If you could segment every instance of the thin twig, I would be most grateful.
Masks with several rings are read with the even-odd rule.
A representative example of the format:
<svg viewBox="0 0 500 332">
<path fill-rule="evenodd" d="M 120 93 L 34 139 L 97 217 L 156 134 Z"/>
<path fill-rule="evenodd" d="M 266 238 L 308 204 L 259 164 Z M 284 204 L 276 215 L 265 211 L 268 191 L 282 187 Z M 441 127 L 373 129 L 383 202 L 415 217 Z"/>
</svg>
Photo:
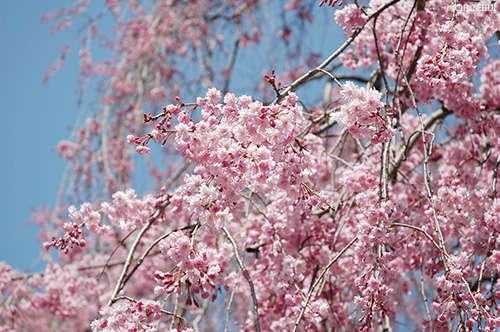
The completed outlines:
<svg viewBox="0 0 500 332">
<path fill-rule="evenodd" d="M 173 313 L 177 312 L 179 299 L 179 293 L 176 293 L 174 305 L 174 309 Z M 174 317 L 173 315 L 170 325 L 170 329 L 173 329 L 174 324 L 175 320 L 174 322 Z"/>
<path fill-rule="evenodd" d="M 413 229 L 418 231 L 425 235 L 431 242 L 440 252 L 440 246 L 439 246 L 428 232 L 421 228 L 413 225 L 401 223 L 394 222 L 390 225 L 392 226 L 401 227 L 405 227 Z"/>
<path fill-rule="evenodd" d="M 478 282 L 477 290 L 480 294 L 481 290 L 481 285 L 483 280 L 483 276 L 485 268 L 487 257 L 489 253 L 490 249 L 490 246 L 493 238 L 493 234 L 489 236 L 488 241 L 485 257 L 482 263 L 479 277 Z"/>
<path fill-rule="evenodd" d="M 183 164 L 171 174 L 164 184 L 164 187 L 167 189 L 171 186 L 173 182 L 175 182 L 184 171 L 191 165 L 191 161 L 189 160 L 185 160 Z"/>
<path fill-rule="evenodd" d="M 424 273 L 422 269 L 423 263 L 422 265 L 423 256 L 421 256 L 420 259 L 420 290 L 424 304 L 424 305 L 429 323 L 430 325 L 431 323 L 431 331 L 432 329 L 432 324 L 433 324 L 431 315 L 426 294 L 425 292 L 424 281 Z"/>
<path fill-rule="evenodd" d="M 191 229 L 196 225 L 189 225 L 181 228 L 178 228 L 164 234 L 156 239 L 147 249 L 139 259 L 138 259 L 136 264 L 132 270 L 127 276 L 122 283 L 126 284 L 130 278 L 135 272 L 149 254 L 152 249 L 162 240 L 169 236 L 175 232 L 183 230 Z"/>
<path fill-rule="evenodd" d="M 89 265 L 78 267 L 77 268 L 78 271 L 82 271 L 94 269 L 107 268 L 115 266 L 124 264 L 126 261 L 125 259 L 119 259 L 121 260 L 117 260 L 110 262 L 102 263 L 104 264 Z M 33 272 L 35 273 L 31 273 L 11 278 L 11 281 L 17 281 L 19 280 L 31 278 L 35 276 L 44 276 L 46 272 Z M 158 252 L 154 252 L 150 255 L 154 255 Z"/>
<path fill-rule="evenodd" d="M 108 258 L 105 265 L 103 267 L 102 271 L 96 279 L 99 280 L 106 270 L 111 259 L 115 252 L 123 245 L 127 238 L 129 238 L 135 231 L 135 229 L 134 229 L 125 236 L 119 243 L 111 253 Z"/>
<path fill-rule="evenodd" d="M 23 280 L 23 282 L 20 282 L 11 293 L 8 298 L 4 301 L 0 307 L 0 317 L 3 312 L 7 307 L 15 298 L 17 293 L 21 287 L 25 284 L 28 278 L 29 277 L 24 277 Z"/>
<path fill-rule="evenodd" d="M 148 222 L 141 230 L 131 247 L 125 263 L 120 276 L 116 283 L 116 285 L 111 297 L 108 303 L 108 306 L 111 306 L 116 300 L 117 295 L 123 288 L 125 286 L 124 279 L 126 276 L 131 263 L 133 259 L 133 256 L 137 247 L 142 239 L 144 235 L 151 226 L 161 215 L 166 207 L 170 204 L 170 200 L 165 200 L 155 212 Z"/>
<path fill-rule="evenodd" d="M 226 78 L 223 91 L 225 95 L 229 90 L 229 86 L 230 80 L 231 78 L 230 73 L 232 73 L 241 40 L 242 34 L 242 29 L 241 24 L 239 21 L 236 25 L 236 32 L 234 44 L 230 59 L 229 59 L 225 74 L 227 78 Z"/>
<path fill-rule="evenodd" d="M 336 77 L 329 72 L 323 69 L 321 69 L 319 70 L 328 76 L 340 87 L 342 87 L 342 84 L 340 83 Z"/>
<path fill-rule="evenodd" d="M 421 131 L 415 131 L 409 139 L 406 145 L 399 152 L 389 172 L 389 177 L 394 178 L 397 170 L 401 164 L 406 158 L 408 151 L 416 144 L 417 140 L 421 137 L 422 133 Z M 445 109 L 439 109 L 431 114 L 431 115 L 427 117 L 423 125 L 424 130 L 426 130 L 434 124 L 437 120 L 443 119 L 447 116 L 453 112 Z"/>
<path fill-rule="evenodd" d="M 261 332 L 260 328 L 258 310 L 258 303 L 255 292 L 254 285 L 249 275 L 239 254 L 238 250 L 237 245 L 228 230 L 224 226 L 222 229 L 228 239 L 231 243 L 233 247 L 237 263 L 242 271 L 249 284 L 251 294 L 253 301 L 253 306 L 254 318 L 255 328 L 257 332 Z"/>
<path fill-rule="evenodd" d="M 165 314 L 170 315 L 180 320 L 186 321 L 185 320 L 185 318 L 176 314 L 163 309 L 160 309 L 160 313 L 161 312 Z M 115 299 L 116 302 L 120 300 L 127 300 L 133 303 L 137 303 L 138 301 L 128 296 L 120 296 Z"/>
<path fill-rule="evenodd" d="M 285 257 L 287 255 L 285 250 L 280 236 L 271 220 L 267 217 L 267 216 L 251 198 L 244 197 L 247 198 L 262 216 L 268 221 L 271 226 L 276 237 L 282 253 Z"/>
<path fill-rule="evenodd" d="M 369 21 L 375 17 L 376 17 L 386 9 L 395 4 L 401 0 L 393 0 L 382 6 L 376 11 L 370 15 L 364 25 L 360 27 L 358 26 L 350 37 L 333 53 L 322 63 L 317 67 L 309 71 L 305 74 L 296 80 L 285 89 L 272 103 L 275 104 L 282 100 L 289 92 L 293 91 L 319 73 L 329 64 L 343 52 L 354 40 L 358 36 Z"/>
<path fill-rule="evenodd" d="M 306 300 L 298 317 L 294 327 L 293 332 L 297 332 L 296 331 L 302 319 L 308 304 L 313 293 L 315 289 L 330 268 L 345 252 L 351 245 L 355 243 L 358 239 L 356 236 L 351 242 L 344 247 L 324 268 L 321 274 L 310 289 L 307 296 Z"/>
<path fill-rule="evenodd" d="M 226 314 L 226 322 L 224 332 L 226 332 L 228 331 L 229 325 L 230 311 L 236 289 L 237 284 L 238 285 L 241 274 L 238 274 L 235 284 L 235 285 L 232 290 L 230 296 L 227 307 Z"/>
<path fill-rule="evenodd" d="M 493 197 L 496 197 L 497 195 L 497 188 L 496 190 L 497 183 L 497 178 L 498 170 L 500 163 L 500 155 L 499 155 L 495 164 L 494 170 L 493 173 L 492 193 Z"/>
<path fill-rule="evenodd" d="M 437 212 L 435 204 L 430 175 L 429 160 L 430 156 L 425 135 L 425 127 L 422 114 L 418 107 L 417 98 L 415 93 L 411 87 L 409 80 L 403 70 L 403 78 L 406 84 L 410 94 L 413 105 L 419 117 L 420 123 L 420 136 L 422 137 L 424 157 L 424 161 L 423 165 L 424 169 L 424 184 L 427 191 L 426 197 L 433 211 L 433 219 L 435 228 L 439 241 L 439 246 L 445 270 L 448 272 L 449 270 L 447 259 L 449 255 L 446 248 L 446 244 L 444 238 L 439 221 L 437 217 Z M 396 59 L 401 70 L 403 67 L 402 60 L 396 53 Z M 472 295 L 472 299 L 476 300 Z"/>
<path fill-rule="evenodd" d="M 388 196 L 388 173 L 389 155 L 388 151 L 390 146 L 389 142 L 382 144 L 381 163 L 381 168 L 379 184 L 379 196 L 382 200 L 386 200 Z M 384 65 L 383 60 L 380 53 L 376 31 L 377 15 L 374 19 L 372 29 L 373 33 L 375 46 L 380 69 L 380 74 L 382 78 L 384 83 L 384 97 L 385 95 L 384 108 L 387 112 L 389 89 L 387 81 L 384 70 Z M 388 117 L 386 111 L 383 118 L 388 122 L 387 126 L 392 128 L 391 119 Z M 376 81 L 381 77 L 377 74 Z"/>
</svg>

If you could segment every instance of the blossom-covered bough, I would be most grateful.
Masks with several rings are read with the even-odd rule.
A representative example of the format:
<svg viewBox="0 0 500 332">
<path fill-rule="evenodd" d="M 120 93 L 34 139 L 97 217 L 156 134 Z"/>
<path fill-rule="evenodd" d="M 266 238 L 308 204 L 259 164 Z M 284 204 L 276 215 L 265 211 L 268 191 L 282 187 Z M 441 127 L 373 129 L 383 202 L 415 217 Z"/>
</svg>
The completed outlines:
<svg viewBox="0 0 500 332">
<path fill-rule="evenodd" d="M 322 8 L 345 30 L 346 42 L 319 62 L 293 60 L 315 57 L 300 50 L 306 39 L 299 38 L 314 18 L 308 1 L 291 0 L 282 8 L 256 0 L 234 1 L 192 1 L 158 0 L 148 4 L 137 1 L 106 1 L 106 12 L 116 19 L 116 39 L 106 42 L 113 57 L 101 62 L 92 60 L 89 48 L 80 51 L 83 82 L 98 77 L 99 106 L 58 149 L 74 170 L 64 182 L 56 211 L 34 217 L 42 226 L 45 250 L 60 249 L 57 259 L 46 254 L 46 271 L 26 275 L 0 262 L 0 289 L 4 298 L 0 308 L 0 331 L 38 330 L 113 331 L 493 331 L 500 326 L 500 202 L 498 198 L 498 170 L 500 163 L 500 61 L 497 57 L 500 37 L 500 5 L 488 1 L 466 5 L 459 1 L 417 0 L 373 0 L 368 3 L 321 1 Z M 281 62 L 266 65 L 288 70 L 278 78 L 279 69 L 264 77 L 258 99 L 238 92 L 238 56 L 271 34 L 270 23 L 282 25 L 274 51 L 281 52 Z M 147 158 L 160 148 L 171 159 L 163 165 L 149 166 L 156 183 L 148 194 L 139 194 L 131 188 L 135 151 Z M 49 19 L 56 20 L 55 29 L 63 28 L 86 9 L 89 1 L 81 0 Z M 90 21 L 85 39 L 88 45 L 100 35 L 96 23 L 99 16 Z M 179 70 L 187 61 L 200 71 Z M 289 25 L 290 16 L 302 24 Z M 165 100 L 176 100 L 164 108 Z"/>
</svg>

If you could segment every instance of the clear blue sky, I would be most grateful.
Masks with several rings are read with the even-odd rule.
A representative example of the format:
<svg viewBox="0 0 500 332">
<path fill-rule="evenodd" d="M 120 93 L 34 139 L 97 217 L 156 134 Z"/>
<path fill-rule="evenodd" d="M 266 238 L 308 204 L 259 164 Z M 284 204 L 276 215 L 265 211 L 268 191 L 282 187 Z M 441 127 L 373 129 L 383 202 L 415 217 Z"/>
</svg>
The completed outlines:
<svg viewBox="0 0 500 332">
<path fill-rule="evenodd" d="M 61 47 L 70 40 L 73 32 L 63 33 L 51 37 L 48 24 L 42 24 L 38 22 L 42 15 L 56 10 L 64 6 L 64 1 L 48 0 L 39 1 L 27 0 L 2 0 L 0 5 L 0 122 L 2 143 L 0 149 L 0 261 L 5 261 L 17 269 L 26 269 L 38 258 L 40 243 L 36 241 L 37 227 L 23 227 L 26 220 L 30 218 L 31 208 L 46 204 L 53 206 L 57 191 L 66 163 L 52 150 L 60 140 L 68 137 L 70 132 L 68 128 L 74 123 L 79 113 L 74 92 L 77 86 L 78 60 L 76 52 L 70 54 L 68 61 L 61 71 L 48 86 L 42 85 L 43 75 L 47 67 L 57 59 Z"/>
</svg>

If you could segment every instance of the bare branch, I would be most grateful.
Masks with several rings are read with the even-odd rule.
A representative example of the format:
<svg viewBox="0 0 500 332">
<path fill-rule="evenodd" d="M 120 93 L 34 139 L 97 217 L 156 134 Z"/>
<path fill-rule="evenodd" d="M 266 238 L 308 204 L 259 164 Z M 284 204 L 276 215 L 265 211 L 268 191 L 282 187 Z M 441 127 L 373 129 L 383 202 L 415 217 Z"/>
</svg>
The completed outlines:
<svg viewBox="0 0 500 332">
<path fill-rule="evenodd" d="M 500 154 L 495 164 L 494 170 L 493 173 L 492 193 L 493 197 L 496 197 L 497 195 L 497 188 L 496 190 L 497 182 L 497 178 L 498 170 L 500 163 Z"/>
<path fill-rule="evenodd" d="M 389 177 L 394 179 L 398 168 L 405 159 L 408 152 L 415 145 L 417 141 L 422 135 L 422 131 L 415 131 L 408 141 L 406 145 L 400 150 L 393 163 L 389 171 Z M 439 109 L 426 118 L 425 122 L 423 124 L 423 129 L 424 131 L 431 127 L 435 122 L 439 120 L 444 118 L 452 113 L 451 111 L 444 109 Z"/>
<path fill-rule="evenodd" d="M 393 0 L 382 6 L 375 12 L 370 15 L 364 25 L 356 28 L 352 35 L 333 53 L 322 63 L 317 67 L 309 71 L 305 74 L 296 80 L 285 89 L 273 102 L 273 104 L 277 103 L 283 99 L 290 91 L 293 91 L 319 73 L 329 64 L 336 58 L 352 43 L 361 32 L 368 22 L 375 17 L 376 17 L 386 9 L 395 4 L 401 0 Z"/>
<path fill-rule="evenodd" d="M 123 281 L 123 284 L 126 284 L 130 278 L 135 272 L 149 254 L 152 249 L 162 240 L 166 238 L 175 232 L 182 230 L 192 229 L 195 225 L 189 225 L 184 227 L 175 229 L 171 231 L 164 234 L 156 239 L 147 249 L 139 259 L 138 259 L 136 264 L 132 270 Z"/>
<path fill-rule="evenodd" d="M 312 295 L 314 291 L 332 265 L 340 258 L 351 245 L 355 243 L 358 239 L 356 236 L 351 242 L 344 247 L 324 268 L 321 274 L 310 289 L 307 296 L 306 300 L 298 317 L 294 327 L 293 332 L 297 332 L 296 331 L 302 319 L 308 304 Z"/>
<path fill-rule="evenodd" d="M 257 332 L 261 332 L 260 328 L 258 310 L 258 303 L 255 292 L 254 285 L 249 275 L 239 254 L 238 250 L 237 245 L 228 230 L 224 226 L 222 229 L 228 239 L 231 243 L 233 247 L 237 263 L 242 271 L 249 284 L 251 294 L 253 301 L 253 306 L 254 318 L 255 328 Z"/>
<path fill-rule="evenodd" d="M 164 185 L 164 186 L 167 190 L 179 177 L 191 164 L 191 161 L 189 160 L 185 160 L 183 164 L 174 172 L 172 173 L 166 181 Z"/>
<path fill-rule="evenodd" d="M 440 246 L 439 246 L 428 232 L 419 227 L 413 225 L 401 223 L 394 222 L 390 225 L 392 226 L 401 227 L 405 227 L 413 229 L 418 231 L 425 235 L 431 242 L 436 248 L 436 249 L 440 250 Z"/>
<path fill-rule="evenodd" d="M 151 226 L 161 215 L 166 207 L 170 204 L 170 200 L 165 200 L 155 212 L 148 222 L 141 230 L 131 247 L 125 263 L 121 274 L 116 283 L 116 285 L 108 304 L 109 307 L 116 301 L 116 297 L 118 293 L 122 290 L 125 285 L 124 280 L 127 274 L 130 265 L 133 259 L 134 253 L 142 238 L 147 231 Z"/>
</svg>

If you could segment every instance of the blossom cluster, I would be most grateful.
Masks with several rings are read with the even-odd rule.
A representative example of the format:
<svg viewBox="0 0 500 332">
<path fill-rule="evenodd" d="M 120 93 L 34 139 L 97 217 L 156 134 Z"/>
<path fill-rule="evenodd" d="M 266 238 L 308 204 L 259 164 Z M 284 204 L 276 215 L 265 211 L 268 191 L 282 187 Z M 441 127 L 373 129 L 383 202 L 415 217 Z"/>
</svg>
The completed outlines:
<svg viewBox="0 0 500 332">
<path fill-rule="evenodd" d="M 362 27 L 367 21 L 367 15 L 362 11 L 361 7 L 356 6 L 352 5 L 347 5 L 343 10 L 339 10 L 335 12 L 335 19 L 341 28 L 345 30 L 345 34 L 348 35 L 352 34 L 358 27 Z"/>
<path fill-rule="evenodd" d="M 500 102 L 498 96 L 500 93 L 500 60 L 496 59 L 489 63 L 483 68 L 480 79 L 481 81 L 480 90 L 481 96 L 488 107 L 491 110 L 495 109 L 500 107 Z"/>
<path fill-rule="evenodd" d="M 356 86 L 353 82 L 349 81 L 342 86 L 341 94 L 342 93 L 343 98 L 348 102 L 341 107 L 340 111 L 332 114 L 332 118 L 341 126 L 348 129 L 354 137 L 364 139 L 371 139 L 372 143 L 387 142 L 396 134 L 390 121 L 388 120 L 384 110 L 384 105 L 380 100 L 382 96 L 380 92 L 374 89 L 368 89 Z"/>
<path fill-rule="evenodd" d="M 82 224 L 68 222 L 63 225 L 63 228 L 66 232 L 64 236 L 59 238 L 53 236 L 51 242 L 44 242 L 43 247 L 48 251 L 51 247 L 59 249 L 64 253 L 68 253 L 71 248 L 78 247 L 85 247 L 86 243 L 82 236 L 83 232 L 82 228 Z"/>
<path fill-rule="evenodd" d="M 395 84 L 401 86 L 403 93 L 399 96 L 409 107 L 413 106 L 406 82 L 402 77 L 401 72 L 406 71 L 407 78 L 413 91 L 418 91 L 416 97 L 423 102 L 429 102 L 434 98 L 442 101 L 446 108 L 456 113 L 457 117 L 471 119 L 484 109 L 475 94 L 472 83 L 469 79 L 473 75 L 480 60 L 487 52 L 486 43 L 494 33 L 500 29 L 500 15 L 498 4 L 494 5 L 494 10 L 468 12 L 456 10 L 452 5 L 445 5 L 437 0 L 429 0 L 420 8 L 414 10 L 412 1 L 401 1 L 386 9 L 377 17 L 376 28 L 377 48 L 375 44 L 375 37 L 370 29 L 364 29 L 354 41 L 351 48 L 340 56 L 345 66 L 355 69 L 381 63 L 386 77 L 394 80 Z M 374 13 L 387 3 L 382 0 L 370 1 L 370 6 L 364 10 L 355 4 L 350 4 L 335 13 L 337 22 L 345 29 L 347 34 L 352 33 L 354 28 L 363 24 L 366 16 Z M 409 22 L 414 22 L 414 31 L 409 29 Z M 405 45 L 404 52 L 401 48 L 403 40 Z M 419 58 L 413 59 L 416 54 Z"/>
<path fill-rule="evenodd" d="M 131 231 L 146 224 L 149 219 L 161 203 L 166 199 L 168 195 L 161 194 L 156 197 L 152 195 L 148 195 L 138 198 L 133 189 L 130 188 L 124 191 L 119 191 L 112 195 L 113 199 L 112 203 L 104 202 L 101 205 L 101 209 L 96 211 L 90 203 L 83 203 L 79 209 L 73 206 L 68 207 L 69 216 L 72 221 L 63 224 L 63 228 L 66 232 L 61 238 L 53 237 L 51 242 L 45 242 L 43 246 L 47 250 L 52 247 L 57 248 L 67 254 L 72 247 L 83 247 L 87 244 L 84 238 L 84 228 L 97 235 L 111 234 L 113 230 L 113 226 L 126 231 Z M 101 222 L 101 213 L 106 215 L 109 220 L 109 224 Z"/>
<path fill-rule="evenodd" d="M 106 214 L 109 218 L 110 224 L 126 231 L 130 231 L 147 223 L 149 219 L 161 203 L 167 198 L 162 194 L 156 197 L 153 195 L 145 195 L 141 197 L 138 197 L 133 189 L 129 188 L 124 191 L 119 191 L 112 195 L 113 201 L 110 203 L 105 202 L 101 204 L 102 212 Z"/>
<path fill-rule="evenodd" d="M 416 74 L 422 81 L 426 82 L 431 88 L 442 89 L 446 87 L 448 81 L 453 84 L 457 84 L 465 80 L 473 74 L 479 60 L 477 56 L 477 51 L 473 49 L 472 44 L 461 45 L 460 50 L 456 47 L 445 44 L 442 49 L 432 56 L 427 54 L 421 57 L 418 62 L 418 67 Z"/>
<path fill-rule="evenodd" d="M 101 318 L 94 320 L 91 325 L 92 331 L 112 332 L 113 331 L 157 331 L 157 326 L 154 321 L 160 320 L 162 306 L 160 302 L 151 300 L 139 301 L 132 301 L 125 299 L 111 306 L 100 310 Z"/>
<path fill-rule="evenodd" d="M 307 165 L 308 157 L 308 150 L 297 137 L 304 130 L 306 123 L 301 107 L 297 104 L 298 98 L 294 93 L 289 93 L 281 103 L 267 106 L 245 95 L 238 97 L 231 93 L 224 95 L 224 104 L 220 104 L 222 97 L 220 91 L 210 88 L 204 98 L 198 98 L 196 105 L 192 109 L 201 108 L 201 119 L 195 124 L 187 111 L 181 111 L 182 103 L 167 106 L 160 116 L 164 117 L 147 137 L 151 137 L 155 141 L 160 142 L 175 131 L 175 147 L 182 155 L 198 164 L 195 174 L 185 176 L 185 185 L 181 187 L 178 193 L 186 201 L 191 212 L 200 217 L 203 223 L 211 227 L 221 228 L 228 224 L 233 218 L 232 210 L 243 203 L 242 191 L 246 188 L 256 193 L 269 194 L 284 190 L 309 203 L 310 206 L 321 206 L 325 209 L 324 199 L 308 185 L 314 169 L 311 164 Z M 178 123 L 172 132 L 165 128 L 165 119 L 170 119 L 172 115 L 177 116 Z M 149 140 L 130 137 L 129 143 L 147 147 Z"/>
<path fill-rule="evenodd" d="M 84 273 L 80 273 L 76 265 L 61 265 L 52 263 L 48 264 L 43 273 L 35 273 L 27 277 L 20 272 L 12 269 L 4 263 L 0 261 L 0 292 L 11 295 L 2 302 L 0 321 L 0 331 L 21 331 L 26 330 L 47 332 L 52 331 L 56 321 L 61 323 L 59 327 L 63 330 L 84 330 L 88 329 L 90 321 L 101 305 L 99 296 L 106 292 L 106 287 L 97 281 L 95 277 Z M 51 317 L 52 324 L 45 324 L 47 317 Z"/>
<path fill-rule="evenodd" d="M 441 49 L 437 50 L 435 54 L 426 54 L 421 57 L 418 62 L 415 74 L 420 84 L 427 86 L 428 90 L 433 92 L 434 96 L 444 101 L 444 105 L 448 108 L 454 110 L 458 117 L 469 118 L 474 116 L 482 110 L 480 103 L 474 96 L 472 92 L 472 84 L 466 80 L 472 76 L 475 71 L 480 59 L 478 55 L 479 51 L 475 49 L 473 41 L 466 39 L 468 35 L 457 33 L 453 27 L 447 27 L 451 31 L 447 31 L 446 36 L 453 35 L 454 39 L 444 37 L 446 41 Z"/>
<path fill-rule="evenodd" d="M 155 279 L 159 285 L 154 290 L 156 295 L 160 296 L 174 292 L 181 294 L 183 293 L 183 286 L 185 286 L 187 293 L 187 305 L 195 304 L 198 308 L 199 304 L 195 296 L 199 293 L 203 299 L 207 299 L 213 292 L 212 300 L 216 300 L 216 294 L 214 293 L 217 289 L 216 284 L 214 282 L 221 271 L 221 265 L 210 259 L 209 254 L 207 250 L 197 250 L 192 246 L 191 238 L 181 232 L 176 232 L 170 236 L 167 240 L 163 240 L 160 244 L 160 248 L 163 254 L 170 258 L 174 262 L 178 262 L 174 269 L 169 272 L 162 272 L 157 270 L 154 274 Z"/>
</svg>

